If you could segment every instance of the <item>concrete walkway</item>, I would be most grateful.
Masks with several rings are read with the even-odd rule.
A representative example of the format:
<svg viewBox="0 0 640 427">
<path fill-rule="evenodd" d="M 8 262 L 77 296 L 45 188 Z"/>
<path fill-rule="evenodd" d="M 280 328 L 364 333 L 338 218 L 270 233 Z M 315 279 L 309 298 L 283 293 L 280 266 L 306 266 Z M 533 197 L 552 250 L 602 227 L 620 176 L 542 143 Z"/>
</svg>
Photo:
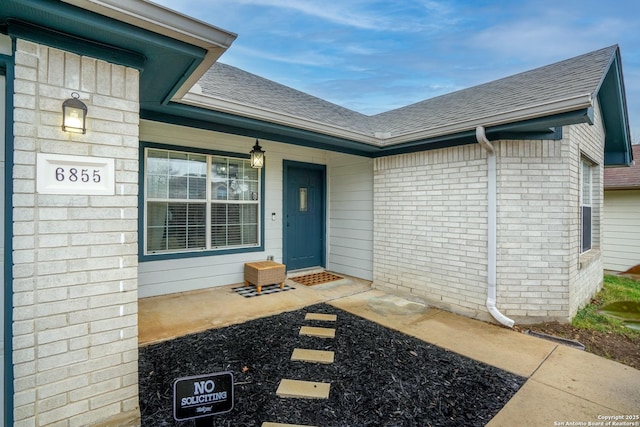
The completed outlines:
<svg viewBox="0 0 640 427">
<path fill-rule="evenodd" d="M 296 290 L 250 298 L 243 298 L 227 287 L 167 296 L 143 299 L 139 303 L 139 327 L 140 344 L 144 345 L 211 328 L 224 326 L 324 302 L 351 313 L 471 358 L 527 378 L 526 383 L 488 425 L 493 427 L 504 426 L 528 426 L 607 425 L 607 421 L 639 423 L 617 425 L 640 425 L 640 371 L 624 365 L 575 349 L 500 327 L 420 305 L 370 288 L 369 282 L 346 278 L 337 282 L 308 287 L 286 280 Z"/>
</svg>

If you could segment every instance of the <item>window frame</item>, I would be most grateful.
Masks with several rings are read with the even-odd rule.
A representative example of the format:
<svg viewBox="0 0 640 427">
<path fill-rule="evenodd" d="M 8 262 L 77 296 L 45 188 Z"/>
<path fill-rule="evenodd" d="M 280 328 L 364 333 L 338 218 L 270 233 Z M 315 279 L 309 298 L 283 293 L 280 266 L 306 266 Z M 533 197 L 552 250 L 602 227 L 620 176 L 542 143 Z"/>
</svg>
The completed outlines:
<svg viewBox="0 0 640 427">
<path fill-rule="evenodd" d="M 264 250 L 265 174 L 265 166 L 258 171 L 258 191 L 257 234 L 258 244 L 254 246 L 239 246 L 215 248 L 210 246 L 203 249 L 182 249 L 172 252 L 147 253 L 147 190 L 146 186 L 147 182 L 147 154 L 149 149 L 154 149 L 179 152 L 185 154 L 191 154 L 204 155 L 210 157 L 225 157 L 231 160 L 248 160 L 251 156 L 247 153 L 240 153 L 217 150 L 210 150 L 186 146 L 155 143 L 141 141 L 140 147 L 139 170 L 139 181 L 138 256 L 140 262 L 156 260 L 188 258 L 194 257 L 213 256 L 241 253 L 259 252 Z M 215 201 L 210 198 L 205 200 L 206 209 L 210 210 Z M 211 185 L 211 170 L 207 167 L 207 186 Z M 205 228 L 211 229 L 211 215 L 208 215 L 205 224 Z M 233 202 L 233 199 L 226 202 Z"/>
<path fill-rule="evenodd" d="M 594 178 L 595 164 L 585 157 L 581 157 L 580 166 L 580 181 L 579 194 L 580 216 L 580 253 L 583 254 L 593 249 L 593 212 L 594 208 L 593 204 L 594 192 Z M 588 244 L 585 237 L 586 227 L 585 218 L 588 214 Z M 584 170 L 588 170 L 588 180 L 586 175 Z M 587 195 L 588 200 L 585 200 L 585 192 Z"/>
</svg>

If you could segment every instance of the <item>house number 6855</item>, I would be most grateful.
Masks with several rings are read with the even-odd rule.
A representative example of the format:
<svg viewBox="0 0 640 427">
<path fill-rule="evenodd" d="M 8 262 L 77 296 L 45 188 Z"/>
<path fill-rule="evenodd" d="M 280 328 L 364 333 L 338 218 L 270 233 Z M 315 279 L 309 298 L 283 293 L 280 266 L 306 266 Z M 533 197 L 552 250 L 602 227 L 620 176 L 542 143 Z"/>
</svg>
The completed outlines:
<svg viewBox="0 0 640 427">
<path fill-rule="evenodd" d="M 55 177 L 56 181 L 61 182 L 76 182 L 80 181 L 85 183 L 91 181 L 98 184 L 101 180 L 101 172 L 99 169 L 95 169 L 91 170 L 87 169 L 70 168 L 66 169 L 62 167 L 58 167 L 55 171 Z"/>
</svg>

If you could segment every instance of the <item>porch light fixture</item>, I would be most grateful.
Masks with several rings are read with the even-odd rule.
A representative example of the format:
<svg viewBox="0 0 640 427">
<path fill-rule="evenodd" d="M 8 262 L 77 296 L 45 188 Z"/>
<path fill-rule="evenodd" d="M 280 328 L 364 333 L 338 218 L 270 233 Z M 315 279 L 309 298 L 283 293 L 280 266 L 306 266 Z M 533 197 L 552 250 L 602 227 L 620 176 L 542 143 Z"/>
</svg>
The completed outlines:
<svg viewBox="0 0 640 427">
<path fill-rule="evenodd" d="M 264 165 L 265 155 L 264 157 L 264 152 L 260 146 L 257 138 L 255 144 L 253 148 L 250 152 L 250 164 L 252 168 L 262 168 Z"/>
<path fill-rule="evenodd" d="M 66 132 L 80 133 L 85 134 L 86 132 L 86 125 L 87 107 L 83 102 L 79 100 L 79 94 L 73 91 L 70 98 L 65 100 L 62 105 L 63 119 L 62 129 Z"/>
</svg>

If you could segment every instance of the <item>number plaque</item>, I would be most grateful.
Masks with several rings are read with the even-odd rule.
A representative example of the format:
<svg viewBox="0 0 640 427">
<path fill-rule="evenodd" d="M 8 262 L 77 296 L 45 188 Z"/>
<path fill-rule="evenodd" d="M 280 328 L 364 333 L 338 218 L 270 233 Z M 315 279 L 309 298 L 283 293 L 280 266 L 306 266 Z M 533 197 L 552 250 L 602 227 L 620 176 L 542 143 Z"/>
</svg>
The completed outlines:
<svg viewBox="0 0 640 427">
<path fill-rule="evenodd" d="M 75 156 L 38 153 L 37 158 L 37 192 L 43 194 L 111 195 L 115 194 L 115 172 L 113 159 Z"/>
</svg>

